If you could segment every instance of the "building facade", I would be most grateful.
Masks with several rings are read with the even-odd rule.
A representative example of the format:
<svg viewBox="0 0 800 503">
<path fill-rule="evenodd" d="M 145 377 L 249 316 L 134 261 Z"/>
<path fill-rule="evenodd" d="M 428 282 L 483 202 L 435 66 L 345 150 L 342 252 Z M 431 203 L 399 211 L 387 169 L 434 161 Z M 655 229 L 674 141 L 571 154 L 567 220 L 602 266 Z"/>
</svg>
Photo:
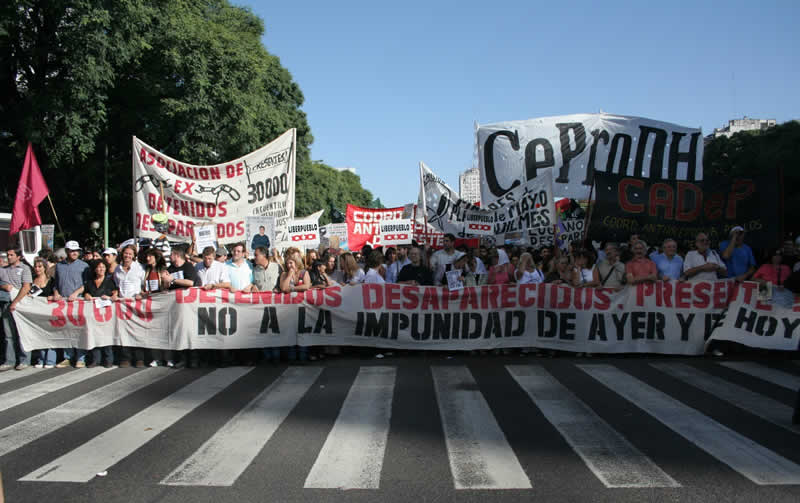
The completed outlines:
<svg viewBox="0 0 800 503">
<path fill-rule="evenodd" d="M 729 137 L 736 133 L 744 131 L 762 131 L 767 129 L 776 125 L 776 119 L 754 119 L 746 116 L 740 119 L 733 119 L 728 121 L 728 125 L 724 127 L 714 129 L 713 137 L 717 137 L 724 136 Z"/>
<path fill-rule="evenodd" d="M 471 203 L 475 203 L 480 201 L 480 172 L 478 168 L 469 168 L 459 175 L 459 197 Z"/>
</svg>

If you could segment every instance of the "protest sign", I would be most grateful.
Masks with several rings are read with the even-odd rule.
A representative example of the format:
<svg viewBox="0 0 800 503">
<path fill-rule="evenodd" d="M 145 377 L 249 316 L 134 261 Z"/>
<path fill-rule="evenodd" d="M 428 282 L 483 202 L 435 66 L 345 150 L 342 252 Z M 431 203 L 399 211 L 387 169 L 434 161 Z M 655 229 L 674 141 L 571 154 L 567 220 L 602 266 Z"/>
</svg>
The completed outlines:
<svg viewBox="0 0 800 503">
<path fill-rule="evenodd" d="M 384 221 L 403 219 L 403 207 L 387 208 L 378 209 L 358 207 L 348 204 L 346 211 L 346 218 L 348 238 L 348 246 L 351 251 L 360 251 L 363 246 L 368 245 L 374 248 L 382 245 L 380 237 L 380 224 Z"/>
<path fill-rule="evenodd" d="M 318 218 L 311 219 L 290 220 L 287 226 L 289 240 L 293 246 L 301 248 L 314 248 L 320 245 L 320 236 Z"/>
<path fill-rule="evenodd" d="M 320 235 L 321 245 L 327 248 L 334 248 L 344 250 L 349 250 L 348 244 L 347 225 L 346 223 L 337 223 L 333 224 L 329 224 L 320 227 Z"/>
<path fill-rule="evenodd" d="M 411 219 L 395 219 L 397 220 L 382 221 L 380 225 L 380 238 L 382 246 L 394 246 L 411 244 L 413 236 L 413 228 Z"/>
<path fill-rule="evenodd" d="M 197 254 L 202 253 L 203 249 L 207 247 L 212 247 L 216 249 L 218 245 L 216 239 L 216 226 L 212 224 L 210 225 L 202 225 L 194 228 L 196 242 Z"/>
<path fill-rule="evenodd" d="M 285 241 L 286 224 L 294 215 L 295 187 L 296 130 L 291 129 L 267 145 L 239 159 L 214 165 L 192 165 L 170 158 L 137 138 L 133 137 L 133 208 L 134 232 L 137 237 L 157 238 L 159 234 L 153 227 L 151 213 L 162 212 L 168 216 L 168 236 L 171 241 L 185 241 L 191 238 L 193 228 L 203 225 L 215 224 L 217 240 L 222 244 L 240 242 L 246 238 L 245 216 L 271 216 L 276 218 L 276 241 Z"/>
<path fill-rule="evenodd" d="M 454 289 L 393 284 L 366 284 L 289 293 L 209 291 L 194 288 L 151 295 L 139 300 L 123 299 L 99 308 L 90 301 L 50 301 L 41 297 L 23 298 L 14 314 L 25 350 L 54 346 L 88 348 L 117 345 L 163 349 L 219 349 L 256 348 L 301 345 L 335 345 L 444 350 L 491 349 L 501 347 L 535 347 L 577 352 L 616 353 L 703 354 L 707 340 L 734 340 L 753 347 L 796 350 L 800 341 L 800 302 L 786 308 L 757 301 L 758 285 L 750 281 L 644 283 L 616 292 L 612 289 L 578 288 L 554 284 L 492 285 Z"/>
<path fill-rule="evenodd" d="M 547 117 L 477 126 L 477 145 L 481 182 L 481 202 L 483 207 L 501 200 L 507 192 L 546 171 L 554 175 L 554 195 L 581 200 L 588 198 L 594 172 L 611 172 L 654 179 L 702 181 L 703 138 L 700 130 L 644 118 L 620 116 L 601 113 Z"/>
<path fill-rule="evenodd" d="M 687 248 L 694 243 L 696 233 L 705 232 L 715 245 L 728 238 L 730 229 L 737 225 L 744 226 L 749 240 L 762 246 L 778 246 L 780 238 L 781 197 L 777 174 L 731 179 L 715 177 L 696 182 L 662 180 L 658 181 L 606 173 L 596 173 L 596 196 L 589 233 L 593 240 L 626 241 L 630 234 L 637 233 L 646 243 L 659 244 L 666 238 L 674 239 Z"/>
<path fill-rule="evenodd" d="M 249 216 L 245 218 L 246 230 L 246 241 L 245 241 L 248 253 L 252 255 L 256 247 L 263 246 L 268 250 L 275 244 L 275 217 L 267 216 Z"/>
</svg>

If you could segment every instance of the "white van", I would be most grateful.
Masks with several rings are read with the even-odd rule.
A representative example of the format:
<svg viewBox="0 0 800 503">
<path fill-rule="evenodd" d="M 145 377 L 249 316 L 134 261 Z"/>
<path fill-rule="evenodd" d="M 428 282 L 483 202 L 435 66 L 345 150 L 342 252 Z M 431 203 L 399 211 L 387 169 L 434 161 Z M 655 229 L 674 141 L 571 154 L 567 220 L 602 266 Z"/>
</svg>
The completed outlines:
<svg viewBox="0 0 800 503">
<path fill-rule="evenodd" d="M 12 214 L 0 212 L 0 250 L 5 251 L 12 247 L 21 247 L 25 258 L 31 264 L 42 247 L 42 235 L 40 226 L 36 226 L 30 229 L 23 230 L 12 236 L 9 233 Z"/>
</svg>

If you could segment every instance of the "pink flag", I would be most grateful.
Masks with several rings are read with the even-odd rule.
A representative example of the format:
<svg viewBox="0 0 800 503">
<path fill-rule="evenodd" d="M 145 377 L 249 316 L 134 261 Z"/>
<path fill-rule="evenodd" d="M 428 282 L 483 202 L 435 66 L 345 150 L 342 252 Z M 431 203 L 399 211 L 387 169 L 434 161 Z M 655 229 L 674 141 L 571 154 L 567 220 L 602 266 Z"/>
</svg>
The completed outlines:
<svg viewBox="0 0 800 503">
<path fill-rule="evenodd" d="M 13 210 L 10 228 L 10 234 L 15 234 L 21 230 L 30 228 L 41 224 L 41 218 L 38 210 L 38 206 L 50 192 L 38 166 L 31 144 L 29 143 L 27 149 L 22 174 L 20 178 Z"/>
</svg>

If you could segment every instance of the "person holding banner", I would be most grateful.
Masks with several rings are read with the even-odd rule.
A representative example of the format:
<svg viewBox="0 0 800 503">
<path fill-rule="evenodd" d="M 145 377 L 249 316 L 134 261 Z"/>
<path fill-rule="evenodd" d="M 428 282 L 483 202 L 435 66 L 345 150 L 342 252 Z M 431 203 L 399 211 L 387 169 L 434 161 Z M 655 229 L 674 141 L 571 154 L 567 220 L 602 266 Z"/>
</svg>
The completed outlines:
<svg viewBox="0 0 800 503">
<path fill-rule="evenodd" d="M 7 274 L 0 288 L 8 292 L 13 300 L 2 311 L 2 322 L 5 335 L 5 368 L 12 366 L 17 370 L 22 370 L 28 367 L 28 353 L 24 351 L 20 341 L 17 326 L 12 314 L 19 302 L 29 294 L 32 282 L 32 270 L 25 260 L 21 249 L 12 248 L 7 250 L 8 265 L 3 268 Z"/>
<path fill-rule="evenodd" d="M 410 263 L 402 268 L 398 276 L 398 283 L 403 284 L 407 284 L 415 286 L 433 286 L 433 275 L 431 270 L 422 263 L 422 252 L 418 246 L 412 246 L 408 253 L 408 258 Z"/>
<path fill-rule="evenodd" d="M 489 267 L 488 278 L 488 284 L 505 284 L 514 282 L 514 268 L 509 259 L 506 251 L 502 248 L 498 248 L 495 255 L 492 256 L 491 262 L 495 262 Z"/>
<path fill-rule="evenodd" d="M 149 248 L 145 254 L 146 261 L 144 289 L 144 295 L 151 295 L 169 290 L 170 285 L 169 276 L 166 263 L 161 251 L 157 248 Z M 151 356 L 150 367 L 156 367 L 165 362 L 167 367 L 174 368 L 173 355 L 173 350 L 150 349 Z"/>
<path fill-rule="evenodd" d="M 303 266 L 303 261 L 300 252 L 297 248 L 289 248 L 286 252 L 285 262 L 287 270 L 281 275 L 280 284 L 280 288 L 283 293 L 299 292 L 303 292 L 307 290 L 311 287 L 311 282 L 309 273 Z M 294 361 L 299 359 L 301 362 L 308 360 L 308 348 L 304 346 L 292 346 L 287 348 L 287 357 L 289 361 Z M 281 348 L 272 348 L 272 355 L 274 359 L 275 351 Z"/>
<path fill-rule="evenodd" d="M 773 303 L 791 309 L 794 299 L 793 293 L 786 288 L 786 282 L 791 274 L 791 268 L 783 263 L 783 251 L 779 248 L 769 254 L 769 263 L 762 265 L 753 276 L 753 280 L 757 281 L 761 285 L 770 283 L 775 287 L 772 291 L 772 297 Z"/>
<path fill-rule="evenodd" d="M 654 262 L 646 257 L 647 251 L 647 247 L 643 241 L 639 240 L 632 244 L 633 257 L 629 262 L 625 264 L 626 276 L 626 282 L 630 285 L 635 285 L 641 283 L 652 283 L 658 281 L 658 273 L 657 268 Z"/>
<path fill-rule="evenodd" d="M 434 284 L 438 286 L 446 283 L 445 275 L 446 271 L 453 268 L 453 264 L 464 256 L 463 252 L 457 251 L 454 247 L 456 239 L 455 235 L 451 233 L 446 233 L 443 239 L 443 248 L 433 253 L 430 264 L 431 268 L 434 273 Z"/>
<path fill-rule="evenodd" d="M 363 283 L 365 275 L 364 269 L 360 267 L 354 256 L 351 252 L 346 252 L 341 255 L 339 260 L 341 269 L 343 273 L 343 283 L 346 285 L 354 285 Z"/>
<path fill-rule="evenodd" d="M 696 249 L 688 252 L 684 260 L 683 272 L 683 276 L 690 281 L 716 281 L 719 275 L 725 275 L 727 272 L 727 267 L 715 250 L 709 248 L 710 241 L 706 232 L 697 234 L 695 243 Z"/>
<path fill-rule="evenodd" d="M 64 245 L 68 258 L 56 265 L 55 286 L 53 300 L 61 300 L 63 295 L 67 296 L 66 300 L 70 302 L 76 301 L 83 292 L 85 282 L 87 278 L 89 267 L 87 263 L 79 259 L 81 252 L 80 245 L 75 241 L 69 241 Z M 70 348 L 64 348 L 64 359 L 55 366 L 59 368 L 65 368 L 71 366 L 71 358 L 77 368 L 85 368 L 85 360 L 86 350 L 76 348 L 73 353 Z"/>
<path fill-rule="evenodd" d="M 515 274 L 514 272 L 517 284 L 536 284 L 544 282 L 544 277 L 541 271 L 536 266 L 534 262 L 533 257 L 530 253 L 526 252 L 521 255 Z"/>
<path fill-rule="evenodd" d="M 650 258 L 655 263 L 659 279 L 663 281 L 679 280 L 683 273 L 683 259 L 677 255 L 677 243 L 674 239 L 668 238 L 663 241 L 662 248 L 662 253 L 653 253 Z"/>
<path fill-rule="evenodd" d="M 279 281 L 281 274 L 281 267 L 277 262 L 268 257 L 266 248 L 262 246 L 258 246 L 254 250 L 253 285 L 255 291 L 270 292 L 274 291 L 279 288 Z"/>
<path fill-rule="evenodd" d="M 593 274 L 591 264 L 593 257 L 591 253 L 585 250 L 577 250 L 574 254 L 574 259 L 572 277 L 572 285 L 576 287 L 583 287 L 593 282 Z"/>
<path fill-rule="evenodd" d="M 228 275 L 228 271 L 224 264 L 216 259 L 218 250 L 211 246 L 207 246 L 202 253 L 203 260 L 196 265 L 197 276 L 201 287 L 206 290 L 217 289 L 230 289 L 230 279 Z"/>
<path fill-rule="evenodd" d="M 231 249 L 232 259 L 226 262 L 226 267 L 228 267 L 228 273 L 231 284 L 231 291 L 236 292 L 236 291 L 251 292 L 253 281 L 253 276 L 252 267 L 249 262 L 245 259 L 245 247 L 244 243 L 235 243 Z"/>
<path fill-rule="evenodd" d="M 48 272 L 48 263 L 46 259 L 39 257 L 35 257 L 33 267 L 33 277 L 29 296 L 47 298 L 53 296 L 55 282 Z M 57 354 L 55 349 L 41 349 L 39 352 L 39 360 L 35 367 L 38 368 L 53 368 L 56 362 Z"/>
<path fill-rule="evenodd" d="M 605 254 L 606 258 L 596 264 L 593 270 L 593 280 L 591 284 L 583 285 L 587 286 L 607 288 L 612 288 L 619 292 L 625 287 L 626 273 L 625 265 L 619 261 L 619 249 L 617 243 L 607 243 L 605 247 Z"/>
<path fill-rule="evenodd" d="M 141 298 L 141 291 L 144 281 L 145 273 L 139 262 L 135 261 L 136 253 L 136 245 L 131 243 L 124 246 L 121 253 L 122 261 L 115 271 L 113 278 L 119 292 L 119 297 L 131 299 Z M 145 367 L 144 360 L 144 350 L 141 348 L 136 348 L 121 346 L 119 368 L 131 367 L 132 357 L 137 369 Z"/>
<path fill-rule="evenodd" d="M 111 276 L 107 275 L 107 267 L 105 261 L 99 260 L 94 262 L 91 269 L 93 277 L 84 284 L 84 299 L 88 301 L 98 300 L 116 302 L 118 299 L 118 289 Z M 104 358 L 105 362 L 105 368 L 112 368 L 114 359 L 112 346 L 108 346 L 96 347 L 92 349 L 92 361 L 87 367 L 92 368 L 98 366 Z"/>
<path fill-rule="evenodd" d="M 385 280 L 382 273 L 384 258 L 383 253 L 379 250 L 375 250 L 370 253 L 366 264 L 368 269 L 364 278 L 364 283 L 384 284 Z"/>
</svg>

